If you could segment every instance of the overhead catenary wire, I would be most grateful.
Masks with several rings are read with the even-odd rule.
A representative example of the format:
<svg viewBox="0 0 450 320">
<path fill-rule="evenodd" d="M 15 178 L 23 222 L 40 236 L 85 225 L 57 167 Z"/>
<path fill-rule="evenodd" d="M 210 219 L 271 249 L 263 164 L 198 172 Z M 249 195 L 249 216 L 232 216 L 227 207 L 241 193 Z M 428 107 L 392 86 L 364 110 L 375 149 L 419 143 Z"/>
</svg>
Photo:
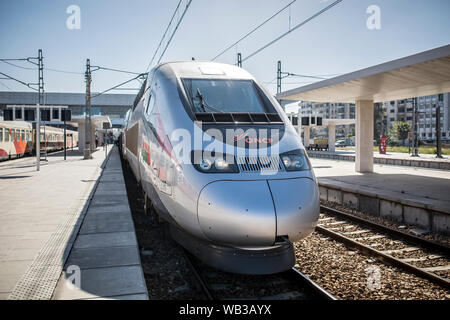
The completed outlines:
<svg viewBox="0 0 450 320">
<path fill-rule="evenodd" d="M 112 71 L 122 73 L 133 74 L 137 75 L 141 75 L 143 73 L 137 72 L 135 72 L 123 70 L 118 69 L 110 68 L 99 66 L 95 66 L 92 68 L 99 68 L 96 70 L 101 70 Z"/>
<path fill-rule="evenodd" d="M 328 6 L 322 9 L 310 17 L 298 24 L 288 31 L 271 41 L 267 44 L 257 50 L 241 60 L 243 62 L 251 58 L 262 51 L 268 47 L 272 45 L 287 35 L 296 30 L 327 11 L 343 1 L 344 0 L 337 0 Z"/>
<path fill-rule="evenodd" d="M 31 89 L 36 91 L 40 91 L 37 89 L 32 87 L 33 84 L 29 83 L 26 83 L 22 81 L 8 75 L 2 72 L 0 72 L 0 74 L 11 80 L 15 81 L 25 86 L 26 86 Z"/>
<path fill-rule="evenodd" d="M 36 68 L 32 68 L 28 67 L 20 66 L 10 62 L 6 59 L 0 59 L 0 61 L 6 64 L 19 68 L 29 70 L 36 70 Z"/>
<path fill-rule="evenodd" d="M 101 92 L 97 94 L 93 95 L 92 95 L 91 99 L 93 99 L 110 91 L 117 89 L 117 88 L 122 86 L 135 80 L 136 80 L 141 77 L 145 76 L 145 74 L 139 74 L 139 75 L 117 85 Z"/>
<path fill-rule="evenodd" d="M 297 1 L 298 0 L 293 0 L 288 4 L 284 7 L 282 8 L 270 17 L 249 32 L 224 50 L 213 58 L 211 61 L 214 61 L 235 46 L 248 37 L 263 26 L 268 22 L 277 16 L 288 8 L 290 8 L 293 3 Z"/>
<path fill-rule="evenodd" d="M 183 0 L 180 0 L 176 8 L 168 25 L 152 58 L 147 66 L 145 70 L 147 73 L 155 60 L 158 54 L 158 53 L 162 47 L 162 45 L 166 36 L 175 17 L 179 11 L 181 4 Z M 187 3 L 182 14 L 178 19 L 178 21 L 162 52 L 159 57 L 156 63 L 159 64 L 163 57 L 175 34 L 184 18 L 185 15 L 192 1 L 193 0 L 187 0 Z"/>
<path fill-rule="evenodd" d="M 112 68 L 97 66 L 98 70 L 102 69 L 100 70 L 113 71 L 123 73 L 139 75 L 142 73 L 138 72 L 135 72 L 123 70 Z M 44 69 L 47 71 L 51 71 L 61 73 L 71 74 L 80 75 L 84 75 L 84 72 L 80 72 L 64 70 L 53 68 L 48 68 L 48 67 Z M 15 67 L 23 69 L 32 70 L 36 70 L 36 68 L 32 68 L 20 66 L 12 63 L 7 60 L 16 60 L 25 61 L 28 59 L 0 59 L 0 61 Z"/>
</svg>

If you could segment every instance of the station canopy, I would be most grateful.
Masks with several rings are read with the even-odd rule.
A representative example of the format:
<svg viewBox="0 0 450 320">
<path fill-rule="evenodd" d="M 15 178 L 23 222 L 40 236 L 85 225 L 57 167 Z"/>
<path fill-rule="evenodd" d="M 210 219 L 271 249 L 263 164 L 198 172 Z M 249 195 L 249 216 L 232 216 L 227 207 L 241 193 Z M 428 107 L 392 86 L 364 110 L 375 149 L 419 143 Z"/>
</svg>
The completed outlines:
<svg viewBox="0 0 450 320">
<path fill-rule="evenodd" d="M 275 97 L 279 100 L 311 101 L 316 102 L 342 102 L 353 103 L 358 100 L 371 100 L 375 102 L 380 102 L 418 97 L 450 92 L 450 44 L 438 48 L 357 71 L 280 93 Z"/>
</svg>

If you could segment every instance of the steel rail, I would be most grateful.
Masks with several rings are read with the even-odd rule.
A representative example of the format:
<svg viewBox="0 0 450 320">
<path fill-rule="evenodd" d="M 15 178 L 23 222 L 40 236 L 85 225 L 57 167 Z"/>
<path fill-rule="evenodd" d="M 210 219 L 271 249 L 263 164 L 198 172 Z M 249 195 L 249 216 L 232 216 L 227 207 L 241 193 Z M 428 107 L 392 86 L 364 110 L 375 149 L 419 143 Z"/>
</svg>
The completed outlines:
<svg viewBox="0 0 450 320">
<path fill-rule="evenodd" d="M 337 298 L 327 291 L 321 287 L 316 283 L 308 277 L 295 268 L 289 270 L 280 274 L 280 276 L 286 277 L 290 280 L 299 282 L 303 286 L 307 285 L 305 286 L 312 291 L 314 295 L 320 298 L 320 300 L 338 300 Z M 193 256 L 186 249 L 182 248 L 183 253 L 187 262 L 189 269 L 191 270 L 203 292 L 209 300 L 217 300 L 217 299 L 210 288 L 193 261 L 192 262 Z"/>
<path fill-rule="evenodd" d="M 389 264 L 402 269 L 408 272 L 424 278 L 429 280 L 445 288 L 450 289 L 450 280 L 444 278 L 423 269 L 401 260 L 383 252 L 349 238 L 339 233 L 333 231 L 321 226 L 316 226 L 317 231 L 344 244 L 348 247 L 355 249 L 366 254 L 377 258 L 384 263 Z M 384 229 L 384 233 L 388 235 L 391 228 L 387 229 Z M 365 224 L 369 226 L 369 223 Z"/>
<path fill-rule="evenodd" d="M 329 214 L 346 219 L 351 220 L 358 223 L 378 230 L 406 241 L 412 242 L 423 247 L 444 253 L 447 255 L 450 255 L 450 247 L 446 246 L 442 244 L 410 234 L 372 221 L 368 220 L 362 218 L 342 211 L 337 209 L 321 205 L 321 210 Z"/>
<path fill-rule="evenodd" d="M 199 271 L 195 266 L 195 264 L 192 260 L 192 255 L 185 249 L 181 247 L 183 253 L 186 261 L 190 270 L 191 270 L 194 275 L 194 276 L 197 281 L 203 292 L 206 296 L 208 300 L 216 300 L 211 290 L 206 282 L 201 275 Z"/>
<path fill-rule="evenodd" d="M 285 273 L 289 276 L 297 279 L 297 281 L 301 281 L 301 282 L 306 284 L 315 294 L 324 300 L 339 300 L 335 296 L 330 293 L 316 283 L 307 276 L 302 273 L 297 269 L 295 267 Z"/>
</svg>

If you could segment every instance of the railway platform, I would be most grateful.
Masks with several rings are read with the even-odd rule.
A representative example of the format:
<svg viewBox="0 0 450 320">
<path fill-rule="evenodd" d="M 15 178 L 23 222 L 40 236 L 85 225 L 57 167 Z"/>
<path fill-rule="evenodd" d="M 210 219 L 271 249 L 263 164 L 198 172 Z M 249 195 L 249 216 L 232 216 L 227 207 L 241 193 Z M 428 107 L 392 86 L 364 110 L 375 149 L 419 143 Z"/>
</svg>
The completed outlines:
<svg viewBox="0 0 450 320">
<path fill-rule="evenodd" d="M 48 155 L 48 162 L 42 162 L 41 171 L 36 172 L 33 158 L 12 161 L 0 167 L 0 256 L 0 299 L 38 299 L 42 300 L 59 299 L 147 299 L 146 289 L 139 258 L 138 248 L 121 169 L 120 159 L 117 149 L 113 148 L 106 157 L 103 150 L 94 151 L 92 160 L 83 160 L 83 155 L 77 151 L 68 151 L 65 162 L 62 153 Z"/>
<path fill-rule="evenodd" d="M 426 231 L 444 234 L 450 234 L 450 171 L 380 164 L 374 164 L 374 173 L 357 173 L 354 169 L 354 163 L 332 159 L 310 158 L 319 184 L 321 200 L 342 204 L 377 216 L 386 217 L 401 222 L 416 226 Z"/>
<path fill-rule="evenodd" d="M 420 157 L 413 157 L 408 153 L 389 152 L 384 155 L 374 151 L 374 163 L 377 164 L 387 165 L 404 166 L 445 170 L 450 170 L 450 156 L 445 155 L 439 159 L 434 155 L 430 154 L 420 154 Z M 354 150 L 337 150 L 333 152 L 329 151 L 323 151 L 307 150 L 309 157 L 314 158 L 328 159 L 335 160 L 355 162 L 355 154 Z"/>
</svg>

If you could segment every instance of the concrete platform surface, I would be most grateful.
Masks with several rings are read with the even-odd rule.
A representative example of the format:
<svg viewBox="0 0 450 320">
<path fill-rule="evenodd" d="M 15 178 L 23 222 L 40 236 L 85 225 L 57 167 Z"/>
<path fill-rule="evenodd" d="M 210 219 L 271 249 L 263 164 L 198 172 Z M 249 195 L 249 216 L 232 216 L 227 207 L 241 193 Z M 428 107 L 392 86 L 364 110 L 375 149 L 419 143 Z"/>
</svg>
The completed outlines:
<svg viewBox="0 0 450 320">
<path fill-rule="evenodd" d="M 108 176 L 113 176 L 118 185 L 122 183 L 122 189 L 115 187 L 126 198 L 117 150 L 112 153 L 105 170 L 105 151 L 99 150 L 93 153 L 93 160 L 84 161 L 82 154 L 76 151 L 68 151 L 66 161 L 63 160 L 63 153 L 50 154 L 47 162 L 41 162 L 41 172 L 36 172 L 35 159 L 31 158 L 3 162 L 0 167 L 0 246 L 0 299 L 51 299 L 60 280 L 64 274 L 63 269 L 66 262 L 79 263 L 82 276 L 86 267 L 98 272 L 90 271 L 85 274 L 85 282 L 89 282 L 88 292 L 89 298 L 107 298 L 111 295 L 108 288 L 115 285 L 103 286 L 99 285 L 98 291 L 94 292 L 95 280 L 104 277 L 95 267 L 99 266 L 115 268 L 106 272 L 119 279 L 124 272 L 131 272 L 130 279 L 122 276 L 122 280 L 127 282 L 123 299 L 146 297 L 145 282 L 141 281 L 142 275 L 135 237 L 125 237 L 127 247 L 132 244 L 133 248 L 126 247 L 106 252 L 88 245 L 88 238 L 83 239 L 87 248 L 74 248 L 75 244 L 82 244 L 83 240 L 78 240 L 77 234 L 88 236 L 112 230 L 121 234 L 134 231 L 128 204 L 116 194 L 112 200 L 110 195 L 102 196 L 106 202 L 100 205 L 91 203 L 101 173 L 106 182 Z M 114 207 L 111 211 L 118 214 L 118 221 L 113 221 L 107 217 L 107 206 Z M 82 224 L 89 207 L 100 215 L 90 217 Z M 129 284 L 134 282 L 144 286 L 144 290 L 134 290 Z M 116 299 L 123 292 L 111 290 Z M 117 254 L 127 258 L 126 263 Z M 89 255 L 94 255 L 97 259 L 91 259 Z M 139 293 L 135 297 L 129 293 Z"/>
<path fill-rule="evenodd" d="M 381 199 L 393 203 L 398 203 L 410 207 L 419 208 L 432 214 L 437 213 L 441 219 L 448 221 L 450 217 L 450 172 L 443 170 L 437 170 L 421 168 L 383 165 L 374 164 L 374 173 L 356 173 L 353 163 L 345 161 L 311 158 L 311 162 L 320 186 L 339 191 L 335 196 L 328 193 L 327 200 L 335 198 L 333 202 L 350 202 L 351 193 L 363 196 Z M 405 207 L 397 213 L 405 219 Z M 346 193 L 349 198 L 345 199 Z M 428 223 L 424 222 L 424 227 Z M 445 228 L 450 227 L 446 224 Z"/>
<path fill-rule="evenodd" d="M 56 269 L 49 268 L 49 273 L 44 274 L 50 278 L 55 278 L 53 274 L 57 274 L 57 264 L 62 265 L 60 260 L 66 253 L 66 245 L 55 245 L 56 241 L 70 241 L 72 237 L 70 230 L 78 224 L 80 215 L 92 189 L 101 171 L 101 166 L 105 159 L 105 152 L 95 152 L 91 161 L 83 161 L 81 154 L 75 151 L 68 151 L 66 162 L 63 158 L 63 153 L 52 154 L 48 155 L 48 162 L 41 162 L 41 170 L 37 173 L 34 158 L 28 158 L 2 162 L 0 169 L 0 232 L 0 299 L 7 299 L 16 287 L 17 298 L 29 296 L 29 298 L 48 298 L 52 295 L 48 290 L 41 295 L 32 293 L 23 287 L 25 283 L 38 285 L 37 279 L 24 277 L 25 275 L 32 276 L 31 272 L 42 262 L 53 265 Z"/>
<path fill-rule="evenodd" d="M 114 148 L 111 153 L 97 185 L 79 232 L 75 240 L 54 293 L 52 299 L 118 299 L 122 300 L 131 299 L 144 300 L 148 299 L 145 281 L 141 265 L 138 246 L 128 201 L 118 150 Z"/>
</svg>

